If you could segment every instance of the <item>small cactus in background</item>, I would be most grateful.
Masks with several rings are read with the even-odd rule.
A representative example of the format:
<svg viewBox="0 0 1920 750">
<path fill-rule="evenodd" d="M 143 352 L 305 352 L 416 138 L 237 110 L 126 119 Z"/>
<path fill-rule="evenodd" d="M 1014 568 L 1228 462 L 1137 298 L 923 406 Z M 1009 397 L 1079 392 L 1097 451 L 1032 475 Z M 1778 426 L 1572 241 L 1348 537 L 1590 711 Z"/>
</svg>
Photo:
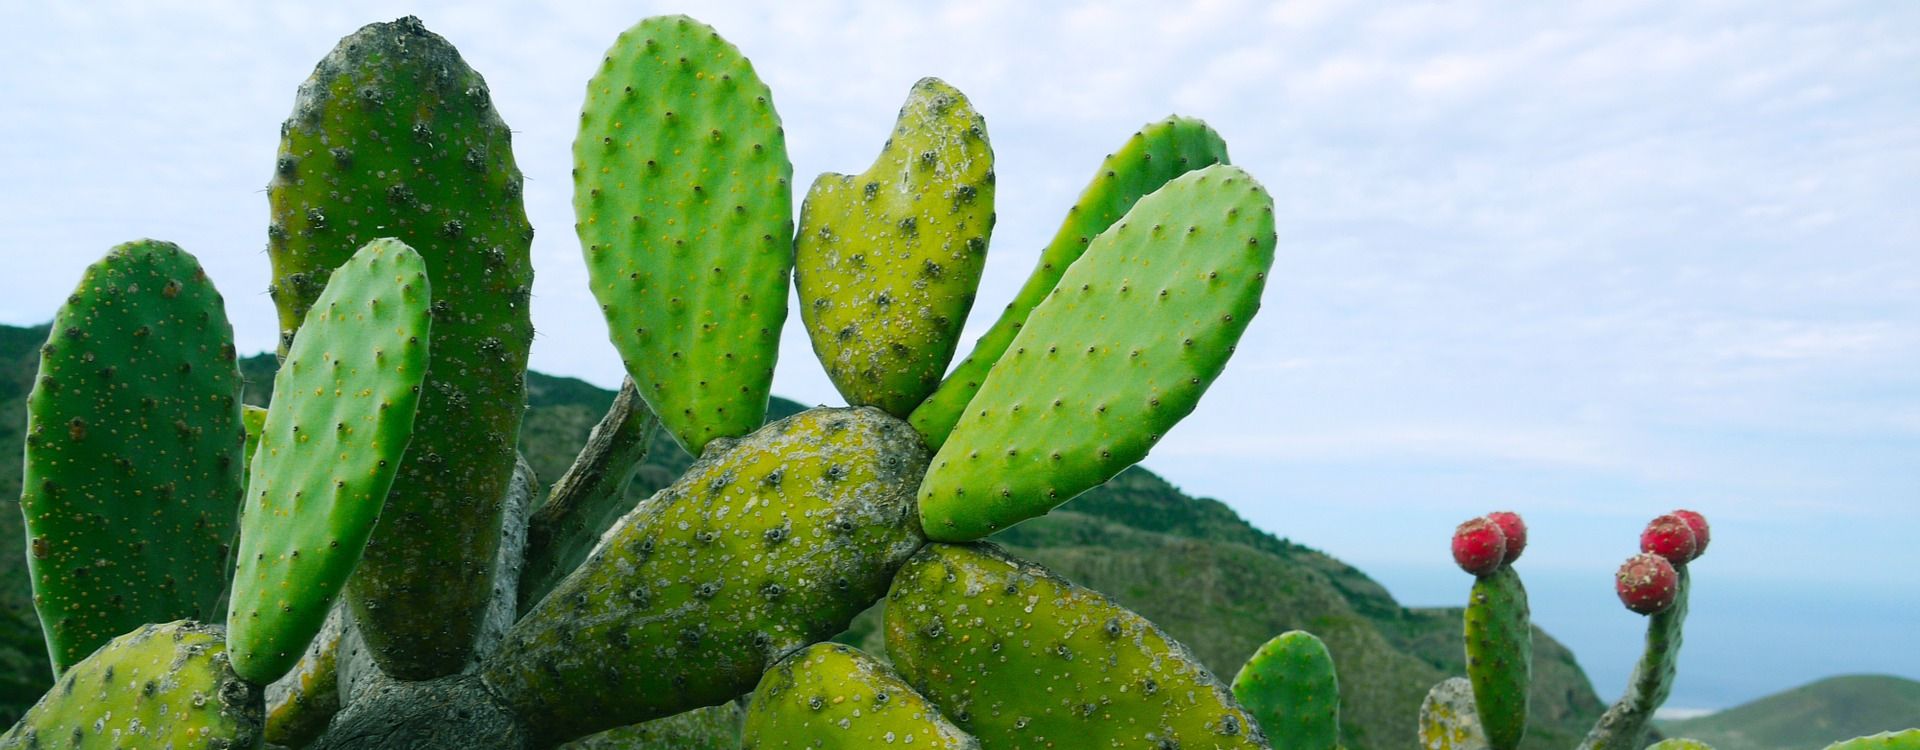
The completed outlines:
<svg viewBox="0 0 1920 750">
<path fill-rule="evenodd" d="M 1463 620 L 1468 676 L 1480 728 L 1492 750 L 1515 750 L 1526 733 L 1532 670 L 1532 628 L 1526 591 L 1517 572 L 1511 566 L 1526 546 L 1527 530 L 1523 520 L 1512 512 L 1502 511 L 1465 522 L 1457 528 L 1451 545 L 1457 562 L 1476 577 Z"/>
<path fill-rule="evenodd" d="M 1270 740 L 1278 746 L 1300 750 L 1333 750 L 1339 745 L 1339 700 L 1337 675 L 1331 655 L 1320 639 L 1305 631 L 1288 631 L 1267 642 L 1246 662 L 1232 683 L 1233 695 L 1255 718 Z"/>
<path fill-rule="evenodd" d="M 1689 591 L 1688 563 L 1697 558 L 1702 548 L 1696 541 L 1693 528 L 1707 529 L 1705 518 L 1688 510 L 1656 517 L 1641 535 L 1641 553 L 1627 560 L 1616 577 L 1616 587 L 1623 603 L 1632 611 L 1648 616 L 1645 649 L 1630 678 L 1626 692 L 1604 712 L 1580 745 L 1580 750 L 1632 750 L 1641 746 L 1654 713 L 1668 697 L 1675 678 Z"/>
</svg>

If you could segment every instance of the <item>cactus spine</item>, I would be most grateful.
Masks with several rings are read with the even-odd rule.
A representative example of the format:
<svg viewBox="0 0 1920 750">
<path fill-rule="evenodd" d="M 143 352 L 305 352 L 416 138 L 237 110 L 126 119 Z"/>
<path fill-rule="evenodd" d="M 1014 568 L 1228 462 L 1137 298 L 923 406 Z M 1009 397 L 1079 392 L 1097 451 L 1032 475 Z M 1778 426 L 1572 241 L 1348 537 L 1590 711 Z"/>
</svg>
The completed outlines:
<svg viewBox="0 0 1920 750">
<path fill-rule="evenodd" d="M 486 84 L 447 41 L 407 18 L 368 26 L 343 39 L 305 82 L 282 134 L 277 167 L 268 191 L 272 220 L 268 241 L 285 352 L 329 277 L 358 247 L 380 236 L 394 236 L 421 254 L 433 287 L 433 347 L 416 419 L 416 435 L 347 594 L 380 668 L 395 676 L 419 680 L 458 671 L 467 663 L 491 589 L 502 508 L 524 405 L 524 372 L 532 334 L 528 306 L 532 277 L 529 253 L 532 232 L 521 203 L 522 178 L 512 158 L 510 133 L 493 108 Z"/>
<path fill-rule="evenodd" d="M 221 297 L 192 256 L 171 243 L 146 240 L 120 245 L 90 267 L 54 321 L 28 403 L 22 506 L 28 538 L 28 570 L 56 676 L 114 638 L 143 624 L 209 616 L 222 593 L 241 486 L 243 437 L 236 356 Z"/>
</svg>

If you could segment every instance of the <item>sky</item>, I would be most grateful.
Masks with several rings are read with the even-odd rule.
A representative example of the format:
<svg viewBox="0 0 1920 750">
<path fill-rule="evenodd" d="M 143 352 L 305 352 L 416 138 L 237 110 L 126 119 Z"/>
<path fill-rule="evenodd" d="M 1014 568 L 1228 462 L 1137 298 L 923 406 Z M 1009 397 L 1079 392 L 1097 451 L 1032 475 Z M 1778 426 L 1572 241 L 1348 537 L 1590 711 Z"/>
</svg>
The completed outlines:
<svg viewBox="0 0 1920 750">
<path fill-rule="evenodd" d="M 1638 649 L 1642 622 L 1614 601 L 1610 577 L 1648 518 L 1680 506 L 1701 510 L 1716 524 L 1711 553 L 1694 564 L 1695 605 L 1671 708 L 1717 709 L 1834 673 L 1920 673 L 1920 239 L 1920 4 L 1879 2 L 1352 3 L 1341 0 L 1051 3 L 973 0 L 945 3 L 765 3 L 575 2 L 505 7 L 470 3 L 9 3 L 0 9 L 0 175 L 0 324 L 45 323 L 86 267 L 114 244 L 145 236 L 175 241 L 198 256 L 225 293 L 242 351 L 271 349 L 275 325 L 267 285 L 265 186 L 296 87 L 340 37 L 367 23 L 415 13 L 482 72 L 513 135 L 535 237 L 534 368 L 612 387 L 621 376 L 570 228 L 570 146 L 586 79 L 618 32 L 648 15 L 687 12 L 714 26 L 753 60 L 783 118 L 797 190 L 822 171 L 859 172 L 875 157 L 912 82 L 932 74 L 960 88 L 985 117 L 996 156 L 998 222 L 965 348 L 1012 295 L 1101 159 L 1142 124 L 1176 113 L 1207 119 L 1275 198 L 1280 247 L 1263 303 L 1223 378 L 1144 463 L 1190 493 L 1223 499 L 1260 527 L 1361 566 L 1409 605 L 1463 604 L 1470 581 L 1447 560 L 1446 540 L 1456 522 L 1497 508 L 1522 511 L 1534 530 L 1521 570 L 1533 592 L 1535 620 L 1573 646 L 1604 700 L 1619 694 Z M 804 402 L 840 404 L 794 317 L 786 330 L 774 390 Z"/>
</svg>

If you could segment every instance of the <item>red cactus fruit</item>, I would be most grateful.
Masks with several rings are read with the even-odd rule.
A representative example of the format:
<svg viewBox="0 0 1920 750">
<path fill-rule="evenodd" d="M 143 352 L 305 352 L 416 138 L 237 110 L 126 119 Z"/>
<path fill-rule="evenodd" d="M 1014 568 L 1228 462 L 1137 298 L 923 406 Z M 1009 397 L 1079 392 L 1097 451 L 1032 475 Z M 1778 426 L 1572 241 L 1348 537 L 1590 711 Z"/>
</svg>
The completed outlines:
<svg viewBox="0 0 1920 750">
<path fill-rule="evenodd" d="M 1684 565 L 1698 556 L 1699 547 L 1691 526 L 1682 518 L 1673 514 L 1665 514 L 1652 520 L 1641 535 L 1640 548 L 1642 552 L 1660 555 L 1675 565 Z"/>
<path fill-rule="evenodd" d="M 1678 573 L 1668 559 L 1658 554 L 1642 553 L 1629 558 L 1616 573 L 1616 591 L 1623 604 L 1630 610 L 1643 615 L 1651 615 L 1664 611 L 1673 605 L 1678 592 Z"/>
<path fill-rule="evenodd" d="M 1457 527 L 1452 540 L 1452 553 L 1457 564 L 1464 570 L 1477 576 L 1490 575 L 1502 565 L 1506 555 L 1507 543 L 1501 528 L 1494 522 L 1484 517 L 1467 520 Z"/>
<path fill-rule="evenodd" d="M 1506 543 L 1503 564 L 1511 564 L 1520 557 L 1527 544 L 1527 528 L 1523 520 L 1517 513 L 1510 511 L 1496 511 L 1488 514 L 1486 518 L 1496 524 L 1502 532 Z"/>
<path fill-rule="evenodd" d="M 1710 538 L 1710 530 L 1707 522 L 1703 515 L 1695 511 L 1683 509 L 1671 511 L 1670 515 L 1676 516 L 1685 521 L 1694 534 L 1697 545 L 1693 558 L 1697 558 L 1706 552 Z"/>
</svg>

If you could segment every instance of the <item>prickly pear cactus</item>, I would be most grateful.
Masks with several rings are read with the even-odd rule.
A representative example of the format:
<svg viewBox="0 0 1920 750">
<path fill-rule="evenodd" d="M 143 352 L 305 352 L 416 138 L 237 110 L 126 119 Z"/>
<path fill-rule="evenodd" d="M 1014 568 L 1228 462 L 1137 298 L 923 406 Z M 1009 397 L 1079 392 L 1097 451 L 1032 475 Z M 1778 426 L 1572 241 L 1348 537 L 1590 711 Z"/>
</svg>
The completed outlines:
<svg viewBox="0 0 1920 750">
<path fill-rule="evenodd" d="M 882 152 L 871 167 L 859 175 L 824 174 L 815 180 L 803 205 L 796 241 L 796 283 L 803 320 L 815 351 L 838 390 L 853 405 L 873 405 L 903 419 L 937 387 L 955 349 L 983 269 L 995 216 L 993 156 L 984 121 L 960 91 L 935 78 L 924 78 L 914 85 Z"/>
<path fill-rule="evenodd" d="M 995 363 L 1000 359 L 1033 310 L 1051 293 L 1064 273 L 1082 255 L 1093 240 L 1125 215 L 1139 199 L 1159 189 L 1168 181 L 1189 171 L 1228 162 L 1226 143 L 1202 120 L 1172 116 L 1139 129 L 1120 149 L 1106 157 L 1047 246 L 1041 252 L 1038 265 L 989 330 L 976 343 L 972 351 L 913 412 L 909 420 L 935 451 L 941 447 Z"/>
<path fill-rule="evenodd" d="M 465 63 L 452 45 L 413 18 L 367 26 L 342 40 L 302 86 L 292 115 L 283 127 L 277 169 L 268 191 L 272 215 L 268 247 L 275 277 L 272 290 L 283 328 L 283 353 L 331 274 L 360 246 L 380 236 L 396 237 L 423 257 L 434 290 L 432 356 L 416 419 L 416 434 L 348 593 L 369 646 L 385 672 L 418 680 L 457 671 L 466 665 L 490 591 L 504 491 L 513 469 L 515 443 L 524 407 L 524 373 L 532 334 L 528 305 L 532 276 L 529 251 L 532 234 L 521 201 L 522 179 L 512 157 L 510 133 L 493 108 L 485 81 Z"/>
<path fill-rule="evenodd" d="M 1891 732 L 1883 732 L 1878 734 L 1856 738 L 1832 744 L 1825 750 L 1913 750 L 1920 749 L 1920 728 Z"/>
<path fill-rule="evenodd" d="M 1464 617 L 1467 669 L 1478 716 L 1493 750 L 1515 750 L 1525 734 L 1531 678 L 1532 632 L 1527 596 L 1519 576 L 1511 566 L 1502 566 L 1490 574 L 1476 578 Z"/>
<path fill-rule="evenodd" d="M 115 639 L 66 672 L 54 688 L 0 739 L 0 750 L 160 748 L 212 748 L 241 750 L 260 746 L 262 710 L 260 690 L 230 670 L 220 628 L 182 620 L 160 625 L 147 625 Z"/>
<path fill-rule="evenodd" d="M 1645 750 L 1715 750 L 1712 746 L 1698 740 L 1687 738 L 1669 738 L 1648 746 Z"/>
<path fill-rule="evenodd" d="M 235 349 L 220 295 L 192 256 L 171 243 L 144 240 L 118 246 L 90 267 L 53 322 L 28 403 L 22 506 L 28 538 L 28 564 L 38 613 L 57 675 L 113 638 L 145 623 L 208 617 L 223 590 L 242 478 L 242 430 Z"/>
<path fill-rule="evenodd" d="M 710 27 L 681 15 L 649 18 L 619 36 L 589 84 L 574 150 L 576 228 L 585 253 L 593 292 L 608 321 L 612 338 L 643 398 L 684 448 L 697 456 L 714 437 L 739 437 L 760 427 L 765 416 L 781 328 L 787 313 L 787 283 L 793 266 L 790 170 L 781 122 L 768 89 L 745 57 Z"/>
<path fill-rule="evenodd" d="M 1644 651 L 1629 679 L 1626 692 L 1606 710 L 1580 745 L 1580 750 L 1631 750 L 1643 742 L 1652 716 L 1671 691 L 1676 674 L 1679 651 L 1687 609 L 1690 580 L 1686 565 L 1678 566 L 1678 582 L 1675 600 L 1668 608 L 1649 617 Z"/>
<path fill-rule="evenodd" d="M 1258 306 L 1275 245 L 1272 200 L 1260 185 L 1236 167 L 1217 165 L 1183 174 L 1135 204 L 1124 218 L 1099 236 L 1028 319 L 936 455 L 918 499 L 928 538 L 943 541 L 975 540 L 1048 511 L 1136 463 L 1187 413 L 1219 373 Z"/>
<path fill-rule="evenodd" d="M 1418 723 L 1418 736 L 1422 750 L 1487 750 L 1489 744 L 1483 727 L 1476 712 L 1473 691 L 1470 681 L 1463 677 L 1453 677 L 1436 684 L 1428 693 L 1420 708 Z"/>
<path fill-rule="evenodd" d="M 1075 585 L 1034 564 L 1018 561 L 989 546 L 931 544 L 914 556 L 895 578 L 886 606 L 886 649 L 904 678 L 986 748 L 1085 747 L 1266 748 L 1259 726 L 1193 655 L 1147 620 L 1093 591 Z"/>
<path fill-rule="evenodd" d="M 1305 631 L 1291 631 L 1277 636 L 1265 644 L 1248 660 L 1232 683 L 1234 696 L 1258 722 L 1270 740 L 1277 746 L 1297 750 L 1335 750 L 1339 741 L 1339 700 L 1337 676 L 1329 650 L 1320 639 Z"/>
<path fill-rule="evenodd" d="M 550 593 L 510 631 L 500 651 L 481 665 L 486 681 L 534 726 L 537 738 L 554 742 L 729 700 L 755 686 L 767 666 L 793 650 L 834 635 L 883 594 L 894 571 L 922 544 L 911 497 L 923 474 L 927 454 L 909 425 L 871 408 L 811 410 L 768 425 L 743 439 L 716 443 L 673 485 L 641 504 L 611 529 L 585 563 Z"/>
<path fill-rule="evenodd" d="M 979 743 L 953 725 L 924 698 L 880 662 L 855 649 L 838 644 L 828 643 L 813 645 L 790 656 L 769 669 L 754 692 L 746 718 L 741 750 L 766 750 L 811 748 L 857 750 L 895 745 L 953 750 L 978 749 Z"/>
<path fill-rule="evenodd" d="M 227 616 L 229 646 L 235 671 L 261 686 L 277 680 L 294 666 L 322 625 L 367 543 L 409 444 L 429 355 L 431 289 L 421 256 L 398 240 L 381 239 L 370 243 L 333 274 L 327 288 L 311 308 L 275 380 L 271 404 L 252 465 L 233 591 Z"/>
</svg>

